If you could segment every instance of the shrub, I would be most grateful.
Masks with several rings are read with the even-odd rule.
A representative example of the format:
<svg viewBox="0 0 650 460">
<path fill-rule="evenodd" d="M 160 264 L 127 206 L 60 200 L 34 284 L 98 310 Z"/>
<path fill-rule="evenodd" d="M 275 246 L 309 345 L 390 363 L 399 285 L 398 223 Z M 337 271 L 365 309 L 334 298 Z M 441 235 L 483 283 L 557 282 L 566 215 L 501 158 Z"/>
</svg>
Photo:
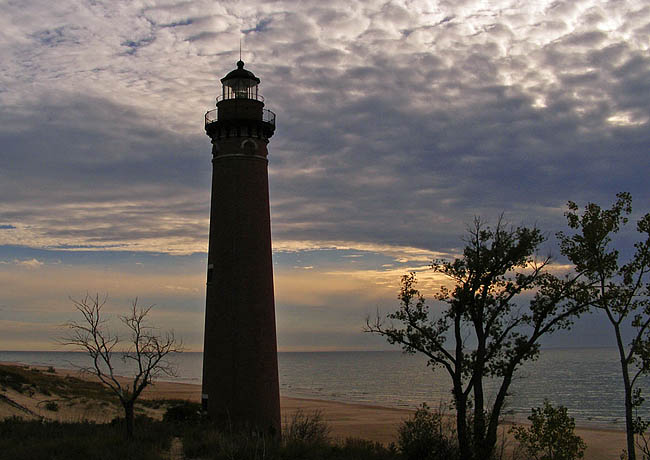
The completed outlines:
<svg viewBox="0 0 650 460">
<path fill-rule="evenodd" d="M 47 368 L 47 372 L 50 373 L 56 373 L 56 369 L 54 367 L 50 366 Z"/>
<path fill-rule="evenodd" d="M 379 443 L 357 438 L 347 438 L 342 444 L 334 446 L 331 450 L 331 456 L 322 458 L 330 458 L 336 460 L 342 459 L 359 460 L 393 460 L 399 458 L 395 445 L 391 443 L 388 448 Z M 313 458 L 321 458 L 317 456 Z"/>
<path fill-rule="evenodd" d="M 0 382 L 4 388 L 8 387 L 20 393 L 24 392 L 23 386 L 29 384 L 23 370 L 22 372 L 18 367 L 13 367 L 1 365 L 0 368 Z"/>
<path fill-rule="evenodd" d="M 201 405 L 198 403 L 194 403 L 187 401 L 167 408 L 167 409 L 163 416 L 163 421 L 167 422 L 194 423 L 201 420 Z"/>
<path fill-rule="evenodd" d="M 287 425 L 283 437 L 286 443 L 327 444 L 329 440 L 329 436 L 331 429 L 329 425 L 323 420 L 322 412 L 318 411 L 314 411 L 311 415 L 305 414 L 302 410 L 298 410 L 292 416 L 291 420 Z"/>
<path fill-rule="evenodd" d="M 532 423 L 530 427 L 515 426 L 510 430 L 525 452 L 531 458 L 537 460 L 573 460 L 583 458 L 586 445 L 582 439 L 574 433 L 575 425 L 574 419 L 568 415 L 566 407 L 561 406 L 554 408 L 546 399 L 542 408 L 532 408 L 532 414 L 527 418 Z"/>
<path fill-rule="evenodd" d="M 154 419 L 146 415 L 141 414 L 137 414 L 134 418 L 135 423 L 140 424 L 144 426 L 150 426 L 154 424 Z M 123 426 L 126 422 L 125 417 L 116 416 L 108 423 L 112 426 Z"/>
<path fill-rule="evenodd" d="M 51 411 L 55 412 L 59 410 L 59 407 L 57 403 L 53 401 L 48 401 L 45 405 L 45 409 Z"/>
<path fill-rule="evenodd" d="M 186 427 L 183 439 L 183 451 L 186 458 L 196 458 L 216 460 L 229 460 L 233 459 L 244 460 L 274 459 L 278 457 L 273 455 L 274 442 L 264 436 L 244 432 L 226 433 L 221 431 L 214 426 L 208 425 L 198 426 Z"/>
<path fill-rule="evenodd" d="M 426 404 L 422 404 L 411 419 L 405 421 L 398 429 L 398 442 L 399 448 L 406 460 L 427 460 L 450 459 L 455 458 L 458 454 L 457 443 L 453 429 L 445 422 L 442 410 L 432 412 Z"/>
</svg>

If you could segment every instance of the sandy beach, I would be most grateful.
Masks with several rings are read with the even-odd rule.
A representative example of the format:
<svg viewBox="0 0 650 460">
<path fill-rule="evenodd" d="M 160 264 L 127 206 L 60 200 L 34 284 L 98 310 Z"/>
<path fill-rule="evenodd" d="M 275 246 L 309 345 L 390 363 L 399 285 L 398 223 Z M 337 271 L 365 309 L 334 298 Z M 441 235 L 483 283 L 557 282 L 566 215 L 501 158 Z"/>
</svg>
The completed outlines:
<svg viewBox="0 0 650 460">
<path fill-rule="evenodd" d="M 281 396 L 282 419 L 287 422 L 296 411 L 301 410 L 306 413 L 321 412 L 325 421 L 330 425 L 332 438 L 343 439 L 347 437 L 357 437 L 387 444 L 397 440 L 397 428 L 401 422 L 412 415 L 413 410 L 321 400 L 296 398 Z M 89 401 L 82 405 L 64 408 L 60 412 L 53 413 L 45 410 L 42 403 L 48 397 L 12 394 L 12 399 L 40 416 L 66 421 L 88 419 L 100 422 L 107 421 L 119 414 L 119 408 L 106 407 Z M 625 432 L 605 429 L 578 427 L 576 431 L 588 445 L 584 460 L 618 460 L 625 443 Z M 200 402 L 201 389 L 200 385 L 182 383 L 158 382 L 144 391 L 142 397 L 146 399 L 179 399 Z M 24 414 L 0 400 L 0 418 L 15 415 L 24 416 Z M 162 417 L 162 411 L 158 409 L 145 408 L 144 412 L 153 417 Z M 60 369 L 56 375 L 64 376 L 68 375 L 79 376 L 78 372 Z M 504 424 L 503 431 L 507 433 L 509 425 Z M 508 437 L 507 445 L 512 445 L 512 439 Z M 0 363 L 10 365 L 17 363 Z"/>
</svg>

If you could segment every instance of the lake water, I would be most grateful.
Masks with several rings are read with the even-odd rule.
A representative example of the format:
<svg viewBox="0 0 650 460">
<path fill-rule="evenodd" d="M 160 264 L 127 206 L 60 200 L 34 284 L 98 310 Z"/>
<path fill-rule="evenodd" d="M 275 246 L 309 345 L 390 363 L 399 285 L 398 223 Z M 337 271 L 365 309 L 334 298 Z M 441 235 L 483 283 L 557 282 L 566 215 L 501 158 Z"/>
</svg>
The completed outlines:
<svg viewBox="0 0 650 460">
<path fill-rule="evenodd" d="M 451 402 L 450 380 L 444 370 L 427 368 L 425 358 L 415 355 L 405 355 L 398 351 L 377 352 L 295 352 L 278 354 L 281 393 L 286 396 L 321 399 L 396 407 L 414 408 L 424 402 L 433 407 Z M 546 397 L 553 405 L 565 405 L 578 425 L 624 429 L 623 394 L 617 350 L 613 348 L 586 348 L 582 349 L 547 349 L 542 351 L 538 360 L 522 367 L 512 385 L 506 408 L 507 416 L 519 420 L 530 414 L 530 408 L 540 406 Z M 89 359 L 84 353 L 68 352 L 22 352 L 0 351 L 0 361 L 20 362 L 25 364 L 72 368 L 89 364 Z M 178 367 L 178 377 L 164 380 L 201 384 L 202 353 L 187 352 L 172 358 Z M 128 375 L 128 368 L 118 359 L 117 373 Z M 650 378 L 640 382 L 646 393 L 650 388 Z M 650 416 L 650 400 L 641 415 Z"/>
</svg>

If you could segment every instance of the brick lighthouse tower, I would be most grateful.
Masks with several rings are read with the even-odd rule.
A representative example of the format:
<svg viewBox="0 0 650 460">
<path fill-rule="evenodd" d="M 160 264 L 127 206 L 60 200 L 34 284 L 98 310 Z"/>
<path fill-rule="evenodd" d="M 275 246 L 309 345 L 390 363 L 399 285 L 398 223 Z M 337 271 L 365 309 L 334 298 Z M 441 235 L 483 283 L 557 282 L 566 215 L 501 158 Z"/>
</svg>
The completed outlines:
<svg viewBox="0 0 650 460">
<path fill-rule="evenodd" d="M 275 435 L 280 433 L 280 411 L 269 202 L 267 144 L 275 129 L 275 114 L 264 108 L 263 98 L 258 92 L 259 78 L 245 68 L 241 59 L 236 68 L 221 79 L 222 93 L 217 99 L 217 107 L 205 114 L 205 131 L 211 139 L 213 168 L 207 282 L 202 393 L 202 403 L 213 420 L 243 428 L 254 429 Z"/>
</svg>

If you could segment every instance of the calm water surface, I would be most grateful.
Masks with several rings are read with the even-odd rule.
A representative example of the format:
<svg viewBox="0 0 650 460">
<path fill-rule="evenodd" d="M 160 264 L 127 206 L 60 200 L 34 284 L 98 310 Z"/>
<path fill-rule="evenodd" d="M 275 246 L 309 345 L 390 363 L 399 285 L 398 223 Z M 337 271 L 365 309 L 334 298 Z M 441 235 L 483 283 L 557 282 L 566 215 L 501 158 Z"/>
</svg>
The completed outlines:
<svg viewBox="0 0 650 460">
<path fill-rule="evenodd" d="M 425 359 L 421 356 L 405 355 L 398 351 L 381 352 L 340 352 L 278 353 L 281 393 L 286 396 L 313 398 L 397 407 L 413 408 L 425 402 L 434 407 L 451 402 L 450 380 L 444 370 L 427 368 Z M 539 359 L 522 367 L 512 385 L 506 411 L 509 417 L 523 420 L 530 412 L 530 408 L 540 406 L 546 397 L 553 405 L 564 405 L 580 425 L 601 426 L 619 429 L 624 428 L 622 384 L 616 348 L 586 348 L 582 349 L 548 349 L 542 351 Z M 66 368 L 86 365 L 90 362 L 85 354 L 72 352 L 22 352 L 0 351 L 0 360 Z M 187 353 L 171 358 L 178 365 L 179 377 L 165 380 L 201 384 L 202 353 Z M 118 373 L 128 374 L 128 366 L 119 361 Z M 646 393 L 650 387 L 650 379 L 640 382 Z M 490 388 L 489 395 L 494 396 L 496 388 Z M 650 417 L 650 410 L 645 409 L 642 414 Z"/>
</svg>

